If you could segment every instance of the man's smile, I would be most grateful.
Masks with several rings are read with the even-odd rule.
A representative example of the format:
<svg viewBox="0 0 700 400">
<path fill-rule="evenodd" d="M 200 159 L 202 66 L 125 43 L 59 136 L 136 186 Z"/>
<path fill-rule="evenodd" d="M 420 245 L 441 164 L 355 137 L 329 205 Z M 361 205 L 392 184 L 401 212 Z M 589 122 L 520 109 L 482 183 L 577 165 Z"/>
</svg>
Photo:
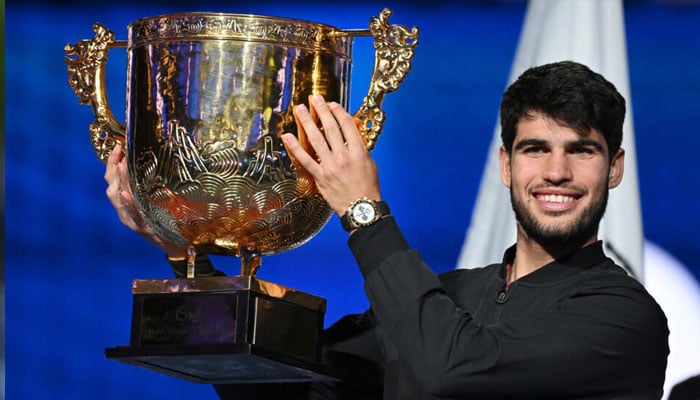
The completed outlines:
<svg viewBox="0 0 700 400">
<path fill-rule="evenodd" d="M 582 194 L 569 189 L 564 190 L 540 189 L 533 192 L 532 194 L 540 208 L 546 211 L 555 211 L 559 212 L 566 211 L 575 207 L 582 196 Z"/>
</svg>

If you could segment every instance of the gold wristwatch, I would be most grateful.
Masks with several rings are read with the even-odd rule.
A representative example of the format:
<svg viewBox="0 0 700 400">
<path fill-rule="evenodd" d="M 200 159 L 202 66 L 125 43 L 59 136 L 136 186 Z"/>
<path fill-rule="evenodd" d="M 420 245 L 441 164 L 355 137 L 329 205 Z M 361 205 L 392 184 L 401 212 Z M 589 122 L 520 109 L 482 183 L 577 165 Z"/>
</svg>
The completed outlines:
<svg viewBox="0 0 700 400">
<path fill-rule="evenodd" d="M 382 217 L 391 214 L 387 203 L 383 201 L 375 201 L 365 197 L 353 201 L 346 212 L 341 218 L 341 224 L 344 229 L 349 232 L 355 229 L 369 226 L 373 224 Z"/>
</svg>

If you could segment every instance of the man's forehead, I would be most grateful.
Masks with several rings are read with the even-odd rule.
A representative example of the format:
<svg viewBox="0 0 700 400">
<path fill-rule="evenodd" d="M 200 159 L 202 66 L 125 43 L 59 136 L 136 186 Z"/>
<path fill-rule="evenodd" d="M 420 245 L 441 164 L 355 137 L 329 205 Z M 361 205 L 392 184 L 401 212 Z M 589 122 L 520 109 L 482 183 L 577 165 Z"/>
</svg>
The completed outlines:
<svg viewBox="0 0 700 400">
<path fill-rule="evenodd" d="M 581 138 L 591 138 L 595 140 L 599 140 L 606 141 L 601 133 L 594 129 L 576 125 L 553 117 L 542 112 L 537 111 L 531 112 L 520 118 L 517 125 L 515 141 L 518 141 L 518 136 L 531 135 L 539 135 L 547 137 L 551 137 L 557 134 L 566 133 L 570 133 Z"/>
<path fill-rule="evenodd" d="M 526 140 L 529 141 L 535 140 L 544 144 L 545 143 L 563 142 L 569 144 L 574 144 L 597 143 L 607 150 L 607 142 L 605 138 L 601 133 L 594 129 L 578 128 L 540 112 L 530 114 L 520 119 L 516 129 L 516 134 L 514 138 L 514 145 Z"/>
</svg>

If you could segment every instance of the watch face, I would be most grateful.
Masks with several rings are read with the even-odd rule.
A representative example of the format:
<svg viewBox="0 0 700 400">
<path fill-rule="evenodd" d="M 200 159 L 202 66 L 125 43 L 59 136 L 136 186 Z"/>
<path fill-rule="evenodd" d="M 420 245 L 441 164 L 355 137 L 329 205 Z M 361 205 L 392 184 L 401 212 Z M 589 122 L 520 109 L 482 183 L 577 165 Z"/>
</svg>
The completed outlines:
<svg viewBox="0 0 700 400">
<path fill-rule="evenodd" d="M 355 205 L 352 210 L 352 216 L 354 220 L 359 224 L 366 224 L 372 222 L 376 216 L 376 212 L 374 208 L 371 204 L 364 202 L 360 202 Z"/>
</svg>

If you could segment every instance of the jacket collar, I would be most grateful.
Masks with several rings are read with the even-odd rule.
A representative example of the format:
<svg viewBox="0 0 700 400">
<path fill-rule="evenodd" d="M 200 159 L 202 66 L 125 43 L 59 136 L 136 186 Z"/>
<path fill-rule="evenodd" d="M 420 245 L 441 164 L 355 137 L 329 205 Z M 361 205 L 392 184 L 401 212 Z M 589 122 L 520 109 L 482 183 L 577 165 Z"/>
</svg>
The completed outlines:
<svg viewBox="0 0 700 400">
<path fill-rule="evenodd" d="M 559 281 L 578 274 L 583 271 L 591 267 L 606 261 L 613 263 L 605 254 L 603 250 L 603 243 L 601 240 L 584 247 L 569 255 L 553 261 L 545 265 L 533 272 L 517 280 L 523 283 L 541 284 Z M 516 253 L 516 246 L 514 245 L 505 251 L 502 264 L 499 272 L 499 276 L 504 279 L 506 275 L 506 265 L 513 263 Z"/>
</svg>

